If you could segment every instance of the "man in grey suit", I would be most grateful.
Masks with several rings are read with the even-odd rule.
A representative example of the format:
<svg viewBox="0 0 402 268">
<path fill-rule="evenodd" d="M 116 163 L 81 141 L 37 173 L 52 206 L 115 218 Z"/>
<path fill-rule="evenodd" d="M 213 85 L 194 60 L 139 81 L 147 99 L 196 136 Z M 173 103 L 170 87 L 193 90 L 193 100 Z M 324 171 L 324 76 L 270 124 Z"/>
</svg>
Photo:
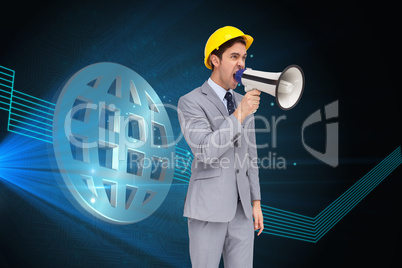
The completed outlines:
<svg viewBox="0 0 402 268">
<path fill-rule="evenodd" d="M 232 90 L 238 86 L 234 76 L 237 70 L 245 68 L 245 62 L 247 51 L 254 39 L 233 26 L 226 26 L 215 31 L 208 40 L 205 49 L 205 64 L 207 68 L 212 69 L 211 77 L 200 87 L 195 89 L 179 99 L 178 108 L 178 114 L 182 132 L 194 156 L 191 168 L 192 172 L 184 207 L 184 216 L 188 218 L 190 256 L 193 267 L 218 267 L 223 253 L 224 265 L 231 268 L 237 267 L 241 268 L 252 267 L 253 261 L 254 230 L 259 230 L 258 236 L 264 229 L 262 212 L 260 202 L 261 198 L 257 162 L 257 153 L 253 112 L 259 107 L 260 91 L 256 90 L 249 91 L 243 96 Z"/>
</svg>

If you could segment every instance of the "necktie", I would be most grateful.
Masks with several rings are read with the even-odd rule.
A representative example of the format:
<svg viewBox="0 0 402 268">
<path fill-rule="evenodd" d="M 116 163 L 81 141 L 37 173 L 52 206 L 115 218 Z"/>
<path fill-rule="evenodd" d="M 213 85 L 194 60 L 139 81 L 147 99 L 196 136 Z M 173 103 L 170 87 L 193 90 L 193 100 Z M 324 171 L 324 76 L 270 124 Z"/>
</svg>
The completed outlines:
<svg viewBox="0 0 402 268">
<path fill-rule="evenodd" d="M 227 101 L 227 108 L 230 116 L 235 110 L 234 105 L 234 102 L 232 98 L 232 94 L 229 92 L 227 92 L 225 96 L 225 98 Z"/>
</svg>

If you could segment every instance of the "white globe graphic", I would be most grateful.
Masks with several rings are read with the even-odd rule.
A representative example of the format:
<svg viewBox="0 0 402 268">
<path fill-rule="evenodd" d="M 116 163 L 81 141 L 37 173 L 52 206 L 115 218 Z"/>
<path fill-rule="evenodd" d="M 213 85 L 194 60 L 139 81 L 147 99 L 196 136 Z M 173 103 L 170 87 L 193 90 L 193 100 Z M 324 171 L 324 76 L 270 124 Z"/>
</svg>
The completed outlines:
<svg viewBox="0 0 402 268">
<path fill-rule="evenodd" d="M 127 224 L 141 221 L 155 212 L 165 199 L 173 180 L 175 147 L 173 132 L 167 112 L 159 97 L 152 88 L 142 77 L 132 70 L 119 64 L 103 62 L 85 67 L 72 76 L 65 85 L 57 100 L 53 123 L 53 147 L 57 164 L 65 185 L 72 197 L 73 201 L 86 211 L 105 221 L 118 224 Z"/>
</svg>

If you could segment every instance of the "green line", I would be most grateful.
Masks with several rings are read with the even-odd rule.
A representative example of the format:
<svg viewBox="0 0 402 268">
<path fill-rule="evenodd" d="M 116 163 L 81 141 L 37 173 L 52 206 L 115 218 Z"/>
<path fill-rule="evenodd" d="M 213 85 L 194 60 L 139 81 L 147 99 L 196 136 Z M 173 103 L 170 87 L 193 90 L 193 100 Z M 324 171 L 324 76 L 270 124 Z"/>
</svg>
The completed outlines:
<svg viewBox="0 0 402 268">
<path fill-rule="evenodd" d="M 26 136 L 32 138 L 46 142 L 50 143 L 54 143 L 51 141 L 43 139 L 30 135 L 29 135 L 25 133 L 20 132 L 13 130 L 9 129 L 8 131 L 16 133 L 20 135 Z"/>
<path fill-rule="evenodd" d="M 332 221 L 333 223 L 334 218 L 338 217 L 338 216 L 346 211 L 350 210 L 350 207 L 354 207 L 356 205 L 368 194 L 386 177 L 381 176 L 371 181 L 372 183 L 364 188 L 366 190 L 353 195 L 353 192 L 347 202 L 345 200 L 344 204 L 345 203 L 343 207 L 332 212 L 330 213 L 328 217 L 326 217 L 325 221 L 321 221 L 317 226 L 319 226 L 318 230 L 317 231 L 319 232 L 327 226 L 331 224 Z M 387 163 L 384 167 L 384 163 L 383 163 L 380 170 L 376 171 L 376 173 L 381 172 L 382 170 L 386 170 L 391 166 Z M 369 174 L 372 175 L 368 178 L 375 177 L 376 177 L 376 174 Z M 360 198 L 359 200 L 355 198 Z"/>
<path fill-rule="evenodd" d="M 52 119 L 38 115 L 34 114 L 31 114 L 31 115 L 42 118 L 48 120 L 52 122 L 54 120 Z M 30 113 L 24 110 L 18 109 L 20 108 L 12 107 L 12 109 L 18 110 L 25 113 Z M 15 113 L 10 111 L 10 115 L 13 114 L 17 114 Z M 29 119 L 29 117 L 25 117 L 25 118 Z M 22 115 L 21 117 L 23 117 Z"/>
<path fill-rule="evenodd" d="M 270 226 L 266 227 L 268 228 L 264 228 L 263 233 L 268 233 L 268 229 L 269 230 L 276 233 L 270 233 L 279 236 L 287 237 L 289 238 L 306 241 L 307 242 L 314 242 L 314 239 L 313 239 L 308 236 L 295 234 L 291 234 L 294 236 L 289 236 L 291 235 L 287 232 L 285 232 L 278 230 L 273 230 L 272 231 Z"/>
<path fill-rule="evenodd" d="M 24 124 L 37 128 L 42 129 L 48 132 L 52 132 L 52 130 L 47 129 L 40 127 L 36 126 L 38 125 L 33 125 L 22 121 L 11 118 L 12 121 L 16 121 L 20 123 Z"/>
<path fill-rule="evenodd" d="M 0 102 L 0 103 L 4 104 L 8 106 L 9 106 L 9 103 L 8 103 L 1 101 Z M 2 97 L 1 95 L 0 97 Z M 8 109 L 7 108 L 7 110 L 8 110 Z"/>
<path fill-rule="evenodd" d="M 1 86 L 4 86 L 9 88 L 13 88 L 13 86 L 10 86 L 0 83 Z"/>
<path fill-rule="evenodd" d="M 8 76 L 13 77 L 13 75 L 5 73 L 0 71 L 0 74 L 3 74 Z M 1 65 L 0 67 L 1 69 Z"/>
<path fill-rule="evenodd" d="M 315 227 L 313 226 L 311 227 L 295 223 L 292 223 L 293 220 L 287 219 L 280 220 L 276 219 L 274 215 L 266 215 L 270 217 L 264 218 L 264 222 L 272 222 L 280 226 L 289 226 L 290 228 L 304 230 L 307 232 L 311 232 L 314 233 L 315 231 Z M 298 227 L 293 227 L 295 226 L 300 226 Z M 285 220 L 287 221 L 284 221 Z"/>
<path fill-rule="evenodd" d="M 0 88 L 0 92 L 1 91 L 5 93 L 10 94 L 12 93 L 10 91 L 6 91 L 6 90 Z"/>
<path fill-rule="evenodd" d="M 267 234 L 288 238 L 296 240 L 300 240 L 306 242 L 315 243 L 315 241 L 311 239 L 305 239 L 293 236 L 283 235 L 285 234 L 280 234 L 273 232 L 266 231 L 265 228 L 262 232 L 262 233 Z"/>
<path fill-rule="evenodd" d="M 52 103 L 36 97 L 30 95 L 19 91 L 17 90 L 13 90 L 16 92 L 23 95 L 36 99 L 40 101 L 42 101 L 46 103 L 50 104 L 54 106 L 56 106 L 56 104 Z"/>
<path fill-rule="evenodd" d="M 28 132 L 38 133 L 36 134 L 47 137 L 52 138 L 52 136 L 48 135 L 35 131 L 24 128 L 16 125 L 10 124 L 9 125 L 11 126 L 22 129 Z"/>
<path fill-rule="evenodd" d="M 272 207 L 265 205 L 261 205 L 262 208 L 272 209 L 273 210 L 280 211 L 282 213 L 288 213 L 296 216 L 297 217 L 302 217 L 309 221 L 313 223 L 314 219 L 314 218 L 307 216 L 299 214 L 293 212 L 287 211 L 280 209 Z"/>
<path fill-rule="evenodd" d="M 24 101 L 29 102 L 35 105 L 37 105 L 50 110 L 54 111 L 55 109 L 56 108 L 51 108 L 47 106 L 36 103 L 25 99 L 17 96 L 15 94 L 14 97 L 20 99 Z"/>
<path fill-rule="evenodd" d="M 185 182 L 188 184 L 188 181 L 174 177 L 172 178 L 180 181 Z"/>
<path fill-rule="evenodd" d="M 9 97 L 5 97 L 7 96 L 0 95 L 0 98 L 4 98 L 4 99 L 8 100 L 11 98 Z M 8 104 L 6 105 L 9 106 L 9 102 L 8 102 L 4 104 Z"/>
<path fill-rule="evenodd" d="M 53 116 L 53 113 L 51 113 L 45 112 L 39 109 L 28 106 L 15 101 L 11 102 L 28 108 L 31 109 L 38 111 L 42 113 L 47 114 L 51 116 Z"/>
<path fill-rule="evenodd" d="M 15 71 L 11 69 L 7 68 L 3 66 L 0 66 L 0 69 L 5 69 L 9 71 L 13 72 L 14 75 L 15 73 Z"/>
<path fill-rule="evenodd" d="M 34 121 L 41 124 L 52 127 L 52 124 L 44 123 L 44 122 L 29 118 L 30 117 L 26 117 L 15 113 L 12 114 L 15 116 L 21 117 L 23 118 L 31 120 L 29 121 Z M 14 118 L 13 120 L 15 120 Z"/>
<path fill-rule="evenodd" d="M 326 233 L 349 212 L 358 204 L 369 194 L 392 172 L 400 165 L 400 159 L 393 159 L 393 161 L 388 163 L 384 165 L 382 170 L 381 170 L 378 178 L 374 180 L 370 186 L 366 187 L 365 191 L 361 193 L 357 196 L 349 201 L 346 207 L 342 211 L 338 211 L 331 217 L 327 221 L 324 225 L 317 228 L 317 237 L 322 237 Z"/>
<path fill-rule="evenodd" d="M 276 212 L 270 211 L 265 210 L 267 209 L 262 208 L 263 215 L 264 213 L 267 215 L 268 215 L 283 219 L 291 219 L 291 220 L 299 222 L 301 224 L 305 225 L 314 226 L 314 223 L 310 221 L 303 219 L 299 217 L 296 217 L 292 215 L 287 215 L 283 213 Z"/>
<path fill-rule="evenodd" d="M 0 79 L 5 81 L 8 82 L 12 83 L 12 81 L 10 81 L 4 78 L 0 77 Z"/>
<path fill-rule="evenodd" d="M 356 183 L 351 187 L 344 193 L 333 202 L 325 209 L 314 218 L 316 218 L 316 222 L 314 223 L 321 223 L 319 222 L 323 219 L 322 218 L 326 217 L 326 214 L 331 213 L 335 209 L 333 208 L 337 208 L 344 198 L 349 198 L 349 196 L 353 194 L 356 190 L 365 186 L 361 186 L 362 184 L 365 185 L 370 182 L 371 176 L 377 173 L 377 170 L 381 168 L 384 163 L 389 160 L 398 149 L 395 150 L 395 151 L 388 156 L 378 164 L 370 171 L 365 175 Z"/>
</svg>

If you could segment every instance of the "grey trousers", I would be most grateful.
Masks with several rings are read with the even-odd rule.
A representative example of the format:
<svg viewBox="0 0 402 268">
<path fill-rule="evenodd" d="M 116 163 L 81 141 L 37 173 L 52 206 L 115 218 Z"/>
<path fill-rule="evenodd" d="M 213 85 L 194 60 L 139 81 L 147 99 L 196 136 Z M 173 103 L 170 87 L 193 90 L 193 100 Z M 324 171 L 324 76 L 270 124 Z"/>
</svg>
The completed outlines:
<svg viewBox="0 0 402 268">
<path fill-rule="evenodd" d="M 242 204 L 238 202 L 237 210 L 234 218 L 229 222 L 207 222 L 194 219 L 188 217 L 188 225 L 191 263 L 193 268 L 218 268 L 223 253 L 224 266 L 231 268 L 245 268 L 253 266 L 254 227 L 252 218 L 247 219 L 243 211 Z"/>
</svg>

